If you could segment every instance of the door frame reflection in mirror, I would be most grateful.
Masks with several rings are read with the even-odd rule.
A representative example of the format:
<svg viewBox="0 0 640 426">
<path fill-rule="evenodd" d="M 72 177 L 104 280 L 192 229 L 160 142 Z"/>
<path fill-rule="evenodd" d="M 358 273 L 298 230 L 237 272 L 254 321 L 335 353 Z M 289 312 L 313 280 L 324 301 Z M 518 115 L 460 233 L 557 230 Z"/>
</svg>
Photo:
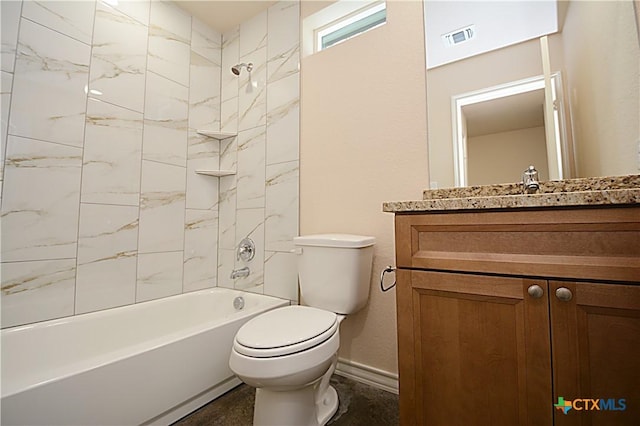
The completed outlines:
<svg viewBox="0 0 640 426">
<path fill-rule="evenodd" d="M 461 187 L 468 186 L 467 147 L 467 141 L 465 135 L 464 115 L 462 109 L 465 106 L 538 90 L 545 90 L 545 79 L 544 75 L 520 80 L 452 96 L 451 100 L 452 116 L 452 134 L 454 161 L 455 187 Z M 563 179 L 567 177 L 563 170 L 569 170 L 568 163 L 568 151 L 567 122 L 564 115 L 562 81 L 561 73 L 559 71 L 551 74 L 551 90 L 553 98 L 554 123 L 557 153 L 557 176 L 549 176 L 550 180 Z M 519 177 L 514 176 L 514 181 Z"/>
</svg>

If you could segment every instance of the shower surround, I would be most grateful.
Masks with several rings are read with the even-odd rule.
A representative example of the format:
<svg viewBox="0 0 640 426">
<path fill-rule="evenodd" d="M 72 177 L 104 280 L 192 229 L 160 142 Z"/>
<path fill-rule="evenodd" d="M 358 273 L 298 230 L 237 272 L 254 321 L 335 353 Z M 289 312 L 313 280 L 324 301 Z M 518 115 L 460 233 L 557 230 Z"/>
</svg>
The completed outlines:
<svg viewBox="0 0 640 426">
<path fill-rule="evenodd" d="M 2 266 L 2 328 L 105 309 L 217 286 L 241 289 L 297 301 L 297 281 L 292 239 L 298 232 L 299 53 L 299 2 L 280 2 L 227 34 L 217 33 L 170 2 L 121 1 L 116 5 L 100 1 L 65 2 L 1 1 L 2 11 Z M 234 246 L 247 235 L 258 247 L 249 278 L 230 280 L 231 268 L 246 266 L 235 259 Z M 197 129 L 237 132 L 238 136 L 220 142 L 195 133 Z M 235 176 L 217 178 L 194 174 L 200 168 L 238 170 Z M 230 67 L 240 62 L 253 62 L 254 70 L 234 76 Z"/>
</svg>

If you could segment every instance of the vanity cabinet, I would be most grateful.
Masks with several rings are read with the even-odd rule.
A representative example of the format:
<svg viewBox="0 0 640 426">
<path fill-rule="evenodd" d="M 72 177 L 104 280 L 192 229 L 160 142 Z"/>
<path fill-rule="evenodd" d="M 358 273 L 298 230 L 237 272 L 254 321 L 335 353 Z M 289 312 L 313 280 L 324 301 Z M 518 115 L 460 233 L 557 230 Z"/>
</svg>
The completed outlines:
<svg viewBox="0 0 640 426">
<path fill-rule="evenodd" d="M 540 209 L 396 213 L 397 302 L 400 396 L 400 420 L 402 425 L 640 425 L 640 206 L 629 207 Z M 555 408 L 560 396 L 566 401 L 582 400 L 566 414 Z M 594 410 L 594 399 L 606 400 L 601 410 Z"/>
</svg>

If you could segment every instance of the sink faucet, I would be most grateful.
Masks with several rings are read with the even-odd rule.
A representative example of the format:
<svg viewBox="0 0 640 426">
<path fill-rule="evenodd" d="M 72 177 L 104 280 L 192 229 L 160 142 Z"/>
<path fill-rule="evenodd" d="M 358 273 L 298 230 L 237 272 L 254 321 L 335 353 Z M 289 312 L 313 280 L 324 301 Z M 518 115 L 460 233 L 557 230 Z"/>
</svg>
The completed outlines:
<svg viewBox="0 0 640 426">
<path fill-rule="evenodd" d="M 233 270 L 231 273 L 230 278 L 234 279 L 242 277 L 247 277 L 250 273 L 249 267 L 244 267 L 242 268 Z"/>
<path fill-rule="evenodd" d="M 523 188 L 523 193 L 534 193 L 540 188 L 540 184 L 538 180 L 538 173 L 534 166 L 531 165 L 524 171 L 522 180 Z"/>
</svg>

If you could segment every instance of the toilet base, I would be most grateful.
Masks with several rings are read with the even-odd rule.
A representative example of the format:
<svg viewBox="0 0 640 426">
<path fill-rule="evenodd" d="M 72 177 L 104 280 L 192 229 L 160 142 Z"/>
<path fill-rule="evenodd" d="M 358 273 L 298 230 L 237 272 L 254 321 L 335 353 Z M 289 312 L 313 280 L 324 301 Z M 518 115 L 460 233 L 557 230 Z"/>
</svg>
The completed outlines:
<svg viewBox="0 0 640 426">
<path fill-rule="evenodd" d="M 323 398 L 316 404 L 317 385 L 313 385 L 292 391 L 273 391 L 262 388 L 256 389 L 253 426 L 324 426 L 337 411 L 339 402 L 336 390 L 332 386 L 328 387 Z"/>
<path fill-rule="evenodd" d="M 317 404 L 317 413 L 318 423 L 320 426 L 324 426 L 331 418 L 336 412 L 338 408 L 339 402 L 337 391 L 331 386 L 329 386 L 326 391 L 324 396 L 321 402 Z"/>
</svg>

